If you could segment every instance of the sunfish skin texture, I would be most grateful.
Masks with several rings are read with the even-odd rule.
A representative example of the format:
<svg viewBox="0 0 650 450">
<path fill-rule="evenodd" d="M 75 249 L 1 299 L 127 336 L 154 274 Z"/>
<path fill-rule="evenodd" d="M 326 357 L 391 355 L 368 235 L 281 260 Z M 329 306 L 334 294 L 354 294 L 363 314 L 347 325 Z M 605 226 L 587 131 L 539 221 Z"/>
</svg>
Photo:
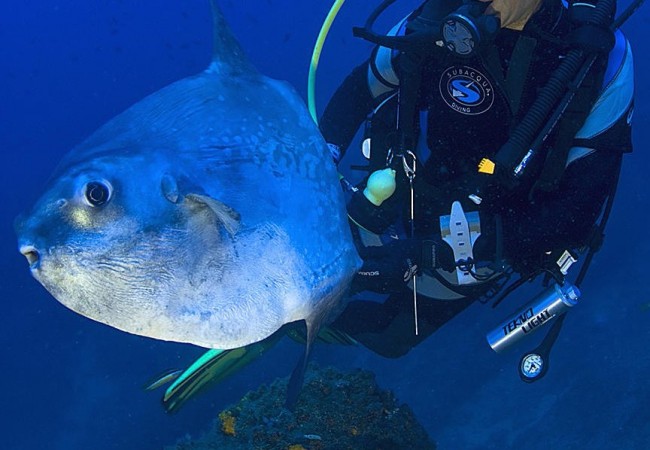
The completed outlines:
<svg viewBox="0 0 650 450">
<path fill-rule="evenodd" d="M 173 83 L 137 103 L 107 123 L 65 156 L 42 195 L 30 212 L 15 220 L 20 250 L 28 259 L 33 276 L 61 303 L 80 314 L 129 333 L 212 348 L 233 349 L 267 338 L 285 324 L 304 319 L 312 332 L 342 309 L 347 288 L 360 263 L 352 242 L 338 177 L 327 147 L 299 97 L 289 85 L 260 75 L 246 60 L 219 13 L 215 10 L 215 49 L 212 63 L 205 71 Z"/>
</svg>

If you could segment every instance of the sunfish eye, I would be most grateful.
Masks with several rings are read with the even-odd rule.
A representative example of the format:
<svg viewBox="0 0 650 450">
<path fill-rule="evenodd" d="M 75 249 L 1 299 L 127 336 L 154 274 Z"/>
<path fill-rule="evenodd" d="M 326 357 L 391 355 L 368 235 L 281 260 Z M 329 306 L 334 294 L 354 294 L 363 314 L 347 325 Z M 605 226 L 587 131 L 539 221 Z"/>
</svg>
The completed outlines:
<svg viewBox="0 0 650 450">
<path fill-rule="evenodd" d="M 86 184 L 84 193 L 86 202 L 91 206 L 96 207 L 102 206 L 110 200 L 111 190 L 110 186 L 103 182 L 94 181 Z"/>
</svg>

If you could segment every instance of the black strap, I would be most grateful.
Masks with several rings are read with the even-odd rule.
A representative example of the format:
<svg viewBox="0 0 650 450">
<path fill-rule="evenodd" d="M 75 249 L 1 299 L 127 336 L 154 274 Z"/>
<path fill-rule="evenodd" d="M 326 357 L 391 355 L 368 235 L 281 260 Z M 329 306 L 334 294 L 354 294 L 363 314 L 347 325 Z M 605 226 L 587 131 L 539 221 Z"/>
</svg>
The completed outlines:
<svg viewBox="0 0 650 450">
<path fill-rule="evenodd" d="M 523 119 L 512 132 L 508 140 L 499 150 L 494 158 L 497 166 L 498 183 L 509 189 L 516 187 L 519 183 L 518 179 L 524 172 L 531 159 L 542 149 L 542 145 L 552 131 L 567 107 L 572 103 L 576 92 L 599 55 L 588 55 L 581 49 L 571 49 L 540 91 L 536 100 L 527 111 Z M 606 26 L 611 22 L 610 17 L 615 5 L 615 0 L 600 0 L 590 15 L 590 21 L 599 25 Z"/>
<path fill-rule="evenodd" d="M 539 191 L 548 192 L 556 190 L 559 186 L 560 180 L 564 172 L 570 150 L 574 143 L 575 136 L 585 122 L 591 111 L 592 107 L 599 96 L 606 67 L 606 59 L 593 65 L 589 75 L 576 93 L 568 108 L 561 117 L 558 124 L 556 137 L 551 148 L 547 149 L 547 153 L 542 172 L 538 178 L 530 194 L 531 198 Z"/>
<path fill-rule="evenodd" d="M 482 61 L 489 74 L 493 79 L 496 85 L 500 86 L 503 91 L 506 92 L 504 74 L 501 65 L 499 52 L 495 45 L 484 48 L 482 55 Z M 511 100 L 507 97 L 508 102 Z"/>
<path fill-rule="evenodd" d="M 579 287 L 584 279 L 591 263 L 593 257 L 600 248 L 603 242 L 605 234 L 604 232 L 612 209 L 618 186 L 621 169 L 620 166 L 611 181 L 610 192 L 607 198 L 600 221 L 593 231 L 591 240 L 588 244 L 589 250 L 584 262 L 574 284 Z"/>
<path fill-rule="evenodd" d="M 413 150 L 415 143 L 415 138 L 417 107 L 422 77 L 422 67 L 424 59 L 424 55 L 417 52 L 407 52 L 401 54 L 398 62 L 400 70 L 400 86 L 398 92 L 398 122 L 397 126 L 398 142 L 396 143 L 398 147 L 397 152 L 399 155 L 408 150 Z"/>
<path fill-rule="evenodd" d="M 482 62 L 496 84 L 503 92 L 511 112 L 514 120 L 517 116 L 519 111 L 521 99 L 526 84 L 531 63 L 534 55 L 534 51 L 537 44 L 537 40 L 531 37 L 522 35 L 517 40 L 511 55 L 507 73 L 504 77 L 499 50 L 494 46 L 487 47 L 483 53 Z"/>
<path fill-rule="evenodd" d="M 531 37 L 522 35 L 518 39 L 512 53 L 504 86 L 513 117 L 517 117 L 520 107 L 521 99 L 528 76 L 535 49 L 537 45 L 537 40 Z"/>
</svg>

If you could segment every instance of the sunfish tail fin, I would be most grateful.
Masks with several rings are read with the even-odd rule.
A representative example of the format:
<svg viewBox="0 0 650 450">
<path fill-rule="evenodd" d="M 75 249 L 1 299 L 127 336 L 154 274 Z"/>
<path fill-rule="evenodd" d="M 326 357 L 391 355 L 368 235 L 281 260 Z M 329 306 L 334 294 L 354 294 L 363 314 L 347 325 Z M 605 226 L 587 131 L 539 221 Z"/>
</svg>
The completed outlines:
<svg viewBox="0 0 650 450">
<path fill-rule="evenodd" d="M 206 72 L 227 76 L 225 75 L 231 75 L 257 73 L 257 71 L 250 62 L 236 39 L 233 35 L 229 27 L 224 18 L 222 13 L 215 0 L 210 0 L 213 18 L 213 31 L 214 29 L 212 61 Z"/>
</svg>

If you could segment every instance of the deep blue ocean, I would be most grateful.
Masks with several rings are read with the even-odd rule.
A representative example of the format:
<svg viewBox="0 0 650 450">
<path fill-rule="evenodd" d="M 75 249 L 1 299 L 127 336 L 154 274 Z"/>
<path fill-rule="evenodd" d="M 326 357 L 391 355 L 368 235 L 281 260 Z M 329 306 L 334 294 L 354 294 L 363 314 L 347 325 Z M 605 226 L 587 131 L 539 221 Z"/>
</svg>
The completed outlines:
<svg viewBox="0 0 650 450">
<path fill-rule="evenodd" d="M 160 392 L 144 393 L 141 386 L 153 375 L 167 368 L 187 366 L 202 349 L 129 335 L 77 315 L 59 304 L 31 277 L 24 257 L 18 253 L 12 219 L 37 199 L 56 164 L 66 152 L 109 119 L 162 86 L 205 69 L 211 54 L 211 17 L 208 0 L 124 1 L 0 1 L 0 176 L 2 203 L 0 226 L 1 277 L 0 352 L 0 448 L 24 450 L 41 449 L 159 449 L 188 434 L 199 435 L 223 408 L 259 385 L 289 374 L 303 349 L 287 339 L 243 371 L 186 406 L 178 415 L 166 415 L 159 403 Z M 342 368 L 362 367 L 375 372 L 380 386 L 394 391 L 401 402 L 408 403 L 440 449 L 650 449 L 650 317 L 649 256 L 650 190 L 648 184 L 650 165 L 650 89 L 645 81 L 650 75 L 650 6 L 645 6 L 623 27 L 634 48 L 636 67 L 636 110 L 634 118 L 634 153 L 626 155 L 620 186 L 603 249 L 597 254 L 583 287 L 582 301 L 568 317 L 553 353 L 552 367 L 546 378 L 532 385 L 521 383 L 515 367 L 522 352 L 537 345 L 541 335 L 506 355 L 496 355 L 485 342 L 485 334 L 526 299 L 517 293 L 497 309 L 476 304 L 400 360 L 382 359 L 363 348 L 316 347 L 314 359 L 322 365 L 332 364 Z M 226 17 L 252 62 L 266 75 L 291 82 L 305 99 L 311 49 L 331 1 L 267 0 L 245 1 L 219 0 Z M 340 12 L 324 48 L 317 81 L 317 102 L 320 110 L 347 73 L 370 53 L 371 45 L 352 37 L 351 26 L 362 25 L 378 1 L 348 0 Z M 401 0 L 379 20 L 384 30 L 418 3 L 410 0 Z"/>
</svg>

